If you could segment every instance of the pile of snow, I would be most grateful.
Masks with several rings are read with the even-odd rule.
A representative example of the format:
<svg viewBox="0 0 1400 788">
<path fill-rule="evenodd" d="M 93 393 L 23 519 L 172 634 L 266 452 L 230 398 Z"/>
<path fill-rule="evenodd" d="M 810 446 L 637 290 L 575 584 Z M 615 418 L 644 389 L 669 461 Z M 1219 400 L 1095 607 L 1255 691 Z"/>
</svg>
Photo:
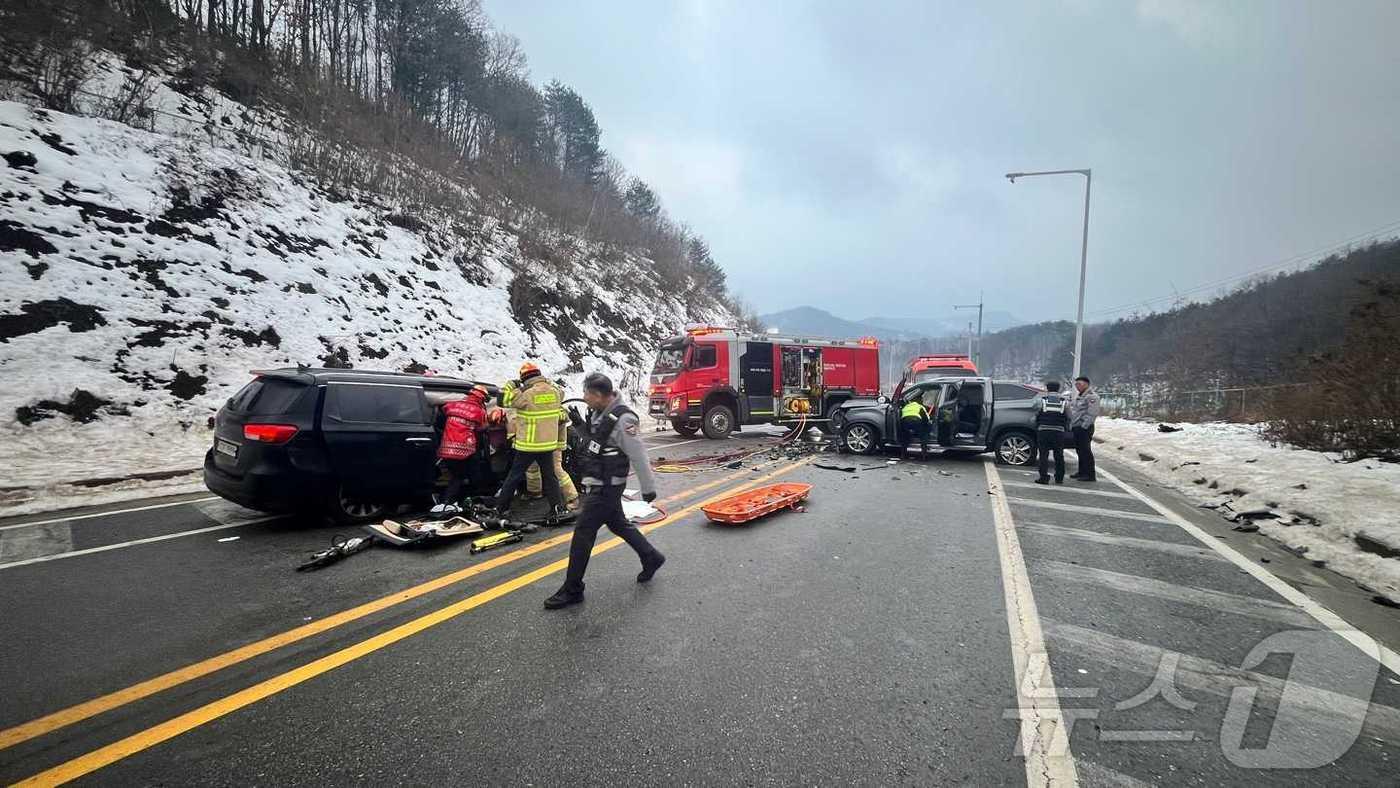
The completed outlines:
<svg viewBox="0 0 1400 788">
<path fill-rule="evenodd" d="M 1101 418 L 1096 434 L 1111 451 L 1111 455 L 1206 506 L 1234 513 L 1252 512 L 1249 522 L 1259 526 L 1259 531 L 1313 560 L 1325 561 L 1327 566 L 1393 601 L 1400 602 L 1400 538 L 1400 465 L 1372 461 L 1342 462 L 1338 456 L 1270 444 L 1259 436 L 1256 428 L 1235 424 L 1181 424 L 1176 432 L 1161 432 L 1155 423 Z"/>
<path fill-rule="evenodd" d="M 430 372 L 503 382 L 528 358 L 575 391 L 585 371 L 604 371 L 640 390 L 659 343 L 694 322 L 732 323 L 735 317 L 713 298 L 686 299 L 667 293 L 648 259 L 561 236 L 523 242 L 516 231 L 486 214 L 422 215 L 372 194 L 327 193 L 273 157 L 218 146 L 217 130 L 252 119 L 227 120 L 239 106 L 206 90 L 195 101 L 167 89 L 159 96 L 192 117 L 189 135 L 176 128 L 147 132 L 118 123 L 0 102 L 0 379 L 0 510 L 7 513 L 89 503 L 83 489 L 110 499 L 111 486 L 64 486 L 68 481 L 197 468 L 209 443 L 208 421 L 223 401 L 249 380 L 248 370 L 303 364 Z M 164 488 L 197 482 L 166 480 Z"/>
</svg>

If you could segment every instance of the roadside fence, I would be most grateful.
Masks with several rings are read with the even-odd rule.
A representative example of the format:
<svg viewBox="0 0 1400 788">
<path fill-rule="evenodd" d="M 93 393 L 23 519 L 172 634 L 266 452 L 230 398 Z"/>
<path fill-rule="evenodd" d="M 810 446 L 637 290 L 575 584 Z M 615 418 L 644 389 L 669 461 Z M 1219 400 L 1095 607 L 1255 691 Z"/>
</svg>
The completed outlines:
<svg viewBox="0 0 1400 788">
<path fill-rule="evenodd" d="M 1105 414 L 1129 418 L 1153 418 L 1170 420 L 1201 421 L 1209 420 L 1254 423 L 1272 418 L 1279 395 L 1293 389 L 1314 384 L 1281 384 L 1275 385 L 1244 387 L 1221 387 L 1181 391 L 1150 391 L 1101 388 L 1098 392 Z"/>
</svg>

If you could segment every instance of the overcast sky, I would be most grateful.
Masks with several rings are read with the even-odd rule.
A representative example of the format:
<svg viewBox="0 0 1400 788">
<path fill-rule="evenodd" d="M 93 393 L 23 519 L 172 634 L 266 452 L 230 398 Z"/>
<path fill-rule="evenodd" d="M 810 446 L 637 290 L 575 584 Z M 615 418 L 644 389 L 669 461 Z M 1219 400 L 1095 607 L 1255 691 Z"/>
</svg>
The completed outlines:
<svg viewBox="0 0 1400 788">
<path fill-rule="evenodd" d="M 1087 309 L 1089 316 L 1265 267 L 1391 225 L 1400 226 L 1400 1 L 1068 0 L 1064 2 L 781 2 L 746 0 L 575 2 L 485 0 L 495 26 L 521 38 L 536 82 L 559 78 L 588 99 L 602 127 L 604 146 L 659 193 L 671 213 L 708 239 L 734 290 L 763 313 L 809 303 L 848 318 L 941 314 L 985 289 L 987 305 L 1030 320 L 1074 317 L 1084 182 L 1081 177 L 1036 178 L 1009 185 L 1002 174 L 1014 170 L 1093 168 Z"/>
</svg>

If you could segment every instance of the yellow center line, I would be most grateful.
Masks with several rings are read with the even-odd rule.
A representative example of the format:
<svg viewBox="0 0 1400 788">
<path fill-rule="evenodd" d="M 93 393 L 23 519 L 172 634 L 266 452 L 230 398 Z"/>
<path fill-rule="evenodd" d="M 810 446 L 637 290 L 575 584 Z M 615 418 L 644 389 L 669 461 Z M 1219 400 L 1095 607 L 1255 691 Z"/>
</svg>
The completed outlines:
<svg viewBox="0 0 1400 788">
<path fill-rule="evenodd" d="M 565 569 L 568 562 L 565 558 L 523 574 L 350 646 L 271 678 L 18 782 L 18 786 L 48 786 L 66 783 L 149 748 L 421 632 Z M 640 528 L 648 533 L 676 521 L 708 504 L 764 481 L 790 472 L 810 461 L 804 459 L 739 484 L 712 497 L 669 514 L 665 520 Z M 623 543 L 619 538 L 613 538 L 594 547 L 592 555 L 596 556 Z"/>
<path fill-rule="evenodd" d="M 0 751 L 5 749 L 226 668 L 444 588 L 499 567 L 569 542 L 572 533 L 566 532 L 392 594 L 328 616 L 124 688 L 0 731 Z M 661 503 L 673 502 L 733 480 L 746 472 L 740 472 L 685 489 L 665 499 Z"/>
</svg>

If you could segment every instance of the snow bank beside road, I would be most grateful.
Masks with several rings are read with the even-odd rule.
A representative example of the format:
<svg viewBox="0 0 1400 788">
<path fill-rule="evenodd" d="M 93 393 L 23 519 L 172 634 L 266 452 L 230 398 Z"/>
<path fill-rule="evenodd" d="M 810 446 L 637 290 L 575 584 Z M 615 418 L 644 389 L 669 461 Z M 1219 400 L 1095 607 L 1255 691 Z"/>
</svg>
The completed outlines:
<svg viewBox="0 0 1400 788">
<path fill-rule="evenodd" d="M 1251 426 L 1231 424 L 1181 424 L 1179 432 L 1161 433 L 1156 424 L 1118 419 L 1100 419 L 1097 435 L 1109 450 L 1104 456 L 1118 459 L 1201 503 L 1225 505 L 1234 513 L 1266 509 L 1279 515 L 1276 519 L 1254 519 L 1261 532 L 1392 600 L 1400 603 L 1400 557 L 1387 557 L 1363 550 L 1356 539 L 1400 551 L 1400 465 L 1369 461 L 1346 463 L 1324 453 L 1270 445 Z"/>
<path fill-rule="evenodd" d="M 527 358 L 575 392 L 585 372 L 602 370 L 634 394 L 645 384 L 656 346 L 692 322 L 733 324 L 737 319 L 713 291 L 667 286 L 641 249 L 620 249 L 519 222 L 511 225 L 485 211 L 462 207 L 452 212 L 401 205 L 383 194 L 331 192 L 274 157 L 220 147 L 173 127 L 150 133 L 113 122 L 0 102 L 0 379 L 0 514 L 84 505 L 126 493 L 167 492 L 173 483 L 70 484 L 198 467 L 209 444 L 208 420 L 225 399 L 247 383 L 251 369 L 307 364 L 446 374 L 493 381 L 507 381 Z M 182 112 L 214 129 L 237 125 L 229 116 L 251 113 L 205 89 L 195 98 L 167 94 Z"/>
</svg>

